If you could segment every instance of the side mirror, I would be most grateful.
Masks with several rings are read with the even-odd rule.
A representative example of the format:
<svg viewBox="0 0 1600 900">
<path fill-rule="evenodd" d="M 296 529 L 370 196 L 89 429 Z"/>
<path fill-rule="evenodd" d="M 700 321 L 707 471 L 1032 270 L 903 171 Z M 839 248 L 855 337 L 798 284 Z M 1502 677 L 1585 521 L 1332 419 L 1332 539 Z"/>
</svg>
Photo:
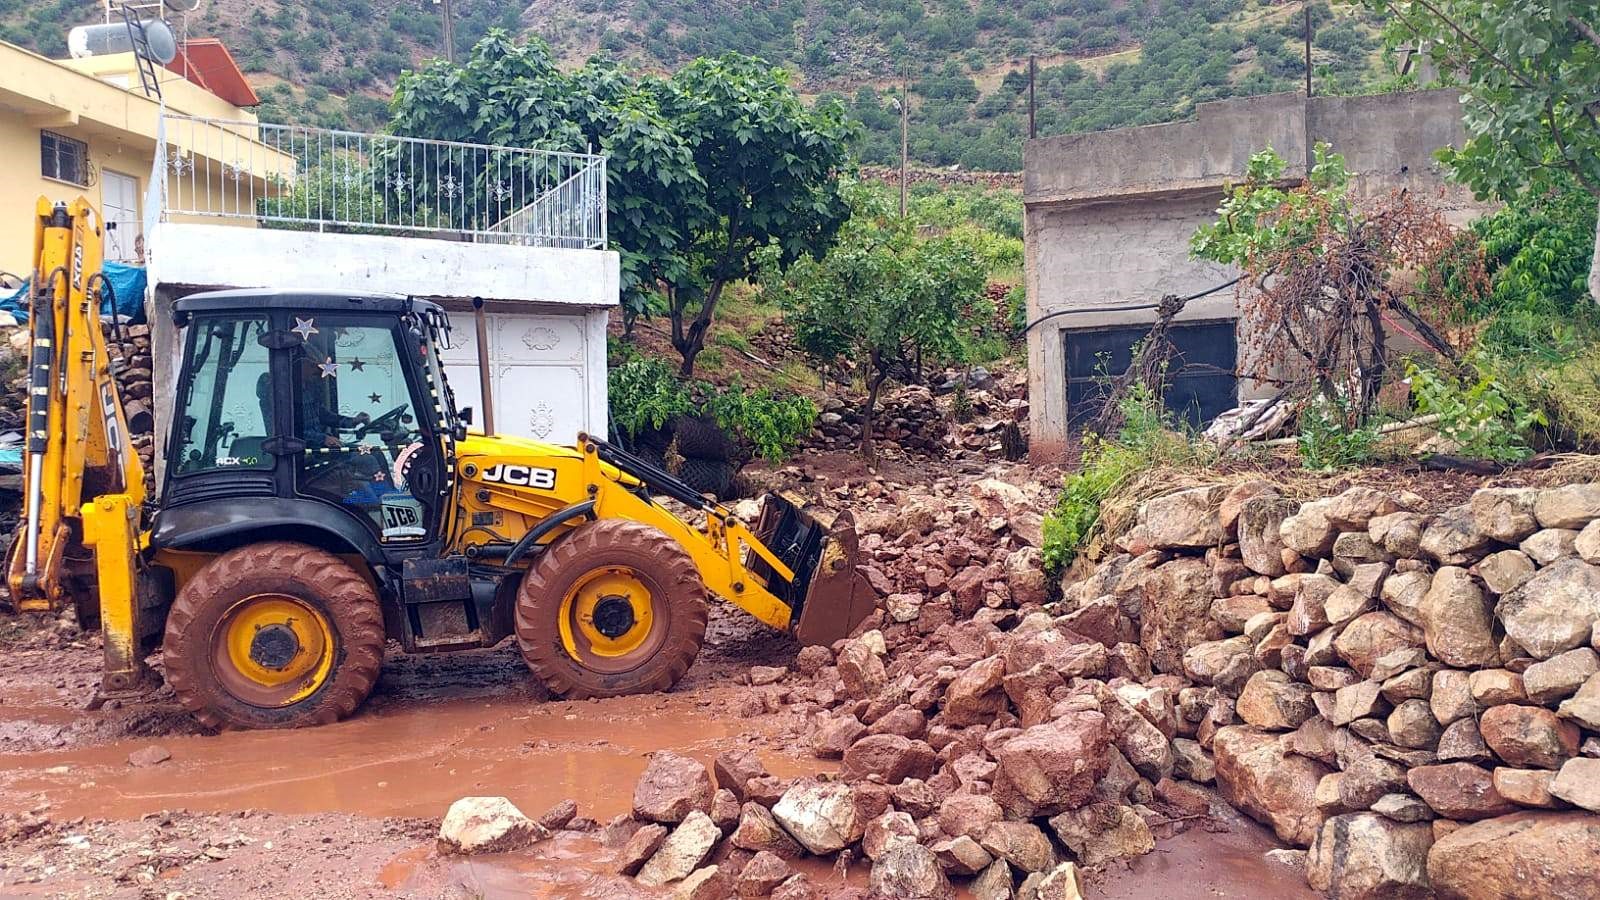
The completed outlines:
<svg viewBox="0 0 1600 900">
<path fill-rule="evenodd" d="M 461 422 L 466 425 L 474 424 L 474 407 L 464 407 L 458 411 L 458 417 Z"/>
</svg>

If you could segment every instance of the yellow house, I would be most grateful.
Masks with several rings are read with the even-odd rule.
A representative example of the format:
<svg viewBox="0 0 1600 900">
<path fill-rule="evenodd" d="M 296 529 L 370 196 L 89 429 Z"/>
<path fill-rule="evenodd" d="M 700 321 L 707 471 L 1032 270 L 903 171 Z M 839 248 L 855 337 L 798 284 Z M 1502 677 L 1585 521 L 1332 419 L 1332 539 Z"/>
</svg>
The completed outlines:
<svg viewBox="0 0 1600 900">
<path fill-rule="evenodd" d="M 34 202 L 41 195 L 63 202 L 83 194 L 99 207 L 107 226 L 106 259 L 142 262 L 144 230 L 150 203 L 149 189 L 162 131 L 161 103 L 145 92 L 134 54 L 128 53 L 55 61 L 0 41 L 0 157 L 8 163 L 0 173 L 0 272 L 26 278 L 30 273 Z M 154 68 L 168 114 L 185 116 L 182 138 L 166 134 L 167 150 L 181 154 L 196 146 L 253 144 L 255 96 L 222 46 L 213 40 L 187 43 L 173 69 Z M 292 174 L 293 159 L 262 147 L 250 176 L 259 190 L 272 179 L 259 175 L 263 168 Z M 248 217 L 216 218 L 217 223 L 251 227 L 255 223 Z"/>
</svg>

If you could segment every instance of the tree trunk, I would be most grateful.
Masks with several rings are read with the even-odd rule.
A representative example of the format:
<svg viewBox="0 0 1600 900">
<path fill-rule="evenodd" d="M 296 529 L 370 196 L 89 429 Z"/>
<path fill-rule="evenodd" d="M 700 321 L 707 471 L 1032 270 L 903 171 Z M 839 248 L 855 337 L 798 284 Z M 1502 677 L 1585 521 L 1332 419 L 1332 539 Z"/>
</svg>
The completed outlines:
<svg viewBox="0 0 1600 900">
<path fill-rule="evenodd" d="M 875 467 L 876 461 L 874 439 L 875 408 L 881 386 L 887 376 L 877 373 L 878 363 L 874 360 L 872 364 L 873 370 L 868 375 L 868 395 L 862 409 L 862 434 L 860 451 L 870 467 Z"/>
<path fill-rule="evenodd" d="M 1600 222 L 1597 221 L 1596 240 L 1588 282 L 1589 290 L 1591 298 L 1596 304 L 1600 304 Z"/>
</svg>

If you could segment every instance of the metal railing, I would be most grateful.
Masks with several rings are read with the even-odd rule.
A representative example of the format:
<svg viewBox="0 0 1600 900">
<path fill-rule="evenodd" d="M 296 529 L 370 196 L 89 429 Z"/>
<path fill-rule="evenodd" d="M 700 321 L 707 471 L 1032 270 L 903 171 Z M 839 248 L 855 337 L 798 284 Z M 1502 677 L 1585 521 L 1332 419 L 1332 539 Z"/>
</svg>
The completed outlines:
<svg viewBox="0 0 1600 900">
<path fill-rule="evenodd" d="M 250 220 L 260 227 L 342 233 L 400 234 L 541 247 L 604 248 L 606 244 L 606 159 L 601 155 L 515 148 L 286 125 L 233 121 L 169 114 L 164 117 L 152 181 L 163 186 L 162 216 L 168 220 L 187 217 Z"/>
</svg>

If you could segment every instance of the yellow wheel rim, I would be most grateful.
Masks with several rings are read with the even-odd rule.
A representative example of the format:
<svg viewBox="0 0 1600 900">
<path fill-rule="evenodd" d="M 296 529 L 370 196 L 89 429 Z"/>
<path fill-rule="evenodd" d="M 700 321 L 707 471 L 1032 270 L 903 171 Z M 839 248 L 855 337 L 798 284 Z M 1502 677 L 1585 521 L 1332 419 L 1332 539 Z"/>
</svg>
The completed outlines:
<svg viewBox="0 0 1600 900">
<path fill-rule="evenodd" d="M 628 567 L 604 567 L 590 571 L 575 581 L 563 598 L 559 615 L 559 628 L 564 649 L 578 663 L 599 671 L 621 671 L 636 666 L 639 656 L 648 656 L 660 642 L 661 636 L 655 622 L 654 598 L 651 591 L 634 570 Z"/>
<path fill-rule="evenodd" d="M 251 705 L 273 708 L 291 705 L 315 693 L 327 680 L 333 666 L 336 638 L 332 627 L 323 612 L 300 598 L 279 594 L 261 594 L 244 598 L 233 605 L 219 621 L 213 640 L 213 666 L 224 687 L 237 698 Z"/>
</svg>

